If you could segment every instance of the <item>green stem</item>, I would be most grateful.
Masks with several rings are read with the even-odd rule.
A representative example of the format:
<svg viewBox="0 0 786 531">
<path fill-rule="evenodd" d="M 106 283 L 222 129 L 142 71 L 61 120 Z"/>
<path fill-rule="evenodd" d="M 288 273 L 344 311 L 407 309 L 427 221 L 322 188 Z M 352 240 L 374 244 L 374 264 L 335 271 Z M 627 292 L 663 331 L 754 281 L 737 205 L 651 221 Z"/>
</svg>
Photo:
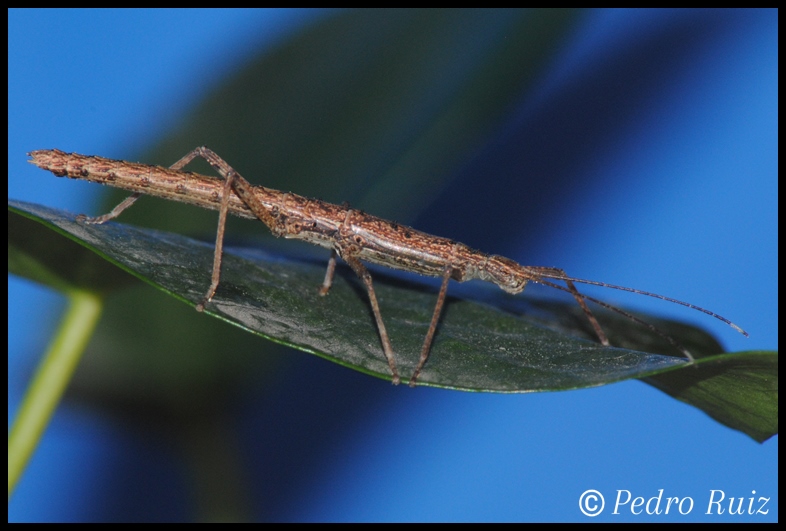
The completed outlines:
<svg viewBox="0 0 786 531">
<path fill-rule="evenodd" d="M 103 300 L 94 293 L 83 291 L 75 291 L 70 294 L 69 307 L 26 393 L 9 435 L 8 446 L 8 494 L 9 498 L 23 472 L 55 410 L 90 339 L 101 313 Z"/>
</svg>

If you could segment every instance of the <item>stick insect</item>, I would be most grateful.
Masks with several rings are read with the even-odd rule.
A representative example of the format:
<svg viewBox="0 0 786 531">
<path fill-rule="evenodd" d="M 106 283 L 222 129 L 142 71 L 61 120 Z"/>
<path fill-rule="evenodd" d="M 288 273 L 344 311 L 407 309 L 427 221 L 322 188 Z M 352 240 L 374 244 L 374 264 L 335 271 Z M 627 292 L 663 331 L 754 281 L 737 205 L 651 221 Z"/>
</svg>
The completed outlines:
<svg viewBox="0 0 786 531">
<path fill-rule="evenodd" d="M 623 310 L 579 292 L 574 283 L 595 285 L 649 296 L 697 310 L 724 322 L 747 337 L 748 333 L 724 317 L 695 305 L 646 291 L 571 277 L 560 268 L 524 266 L 502 256 L 485 254 L 453 240 L 435 236 L 351 208 L 251 184 L 212 150 L 199 146 L 168 168 L 53 150 L 40 150 L 29 153 L 31 163 L 56 175 L 106 184 L 134 193 L 105 215 L 90 218 L 85 216 L 77 218 L 86 223 L 101 224 L 117 217 L 143 194 L 156 196 L 219 211 L 219 217 L 210 287 L 195 309 L 201 312 L 213 297 L 219 284 L 225 224 L 228 213 L 242 217 L 261 220 L 276 237 L 298 239 L 331 249 L 324 281 L 319 289 L 320 295 L 327 295 L 332 284 L 338 255 L 348 264 L 364 284 L 385 356 L 391 372 L 393 385 L 400 382 L 395 357 L 379 307 L 371 276 L 363 261 L 441 278 L 442 282 L 418 363 L 410 379 L 413 388 L 427 360 L 445 300 L 449 280 L 463 281 L 477 279 L 492 282 L 508 293 L 519 294 L 529 282 L 542 284 L 571 294 L 582 309 L 602 346 L 609 346 L 610 342 L 588 305 L 589 301 L 622 315 L 664 337 L 692 363 L 692 354 L 674 339 L 648 323 Z M 197 157 L 205 159 L 222 177 L 216 178 L 180 170 Z M 552 280 L 562 281 L 565 285 L 555 284 Z"/>
</svg>

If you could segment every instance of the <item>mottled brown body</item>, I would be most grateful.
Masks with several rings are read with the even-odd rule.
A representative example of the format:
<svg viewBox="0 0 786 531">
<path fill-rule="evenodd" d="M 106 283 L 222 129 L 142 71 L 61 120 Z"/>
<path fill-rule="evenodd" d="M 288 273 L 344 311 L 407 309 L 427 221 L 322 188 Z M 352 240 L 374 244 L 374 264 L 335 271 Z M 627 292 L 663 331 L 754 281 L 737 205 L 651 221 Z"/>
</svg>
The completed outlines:
<svg viewBox="0 0 786 531">
<path fill-rule="evenodd" d="M 435 236 L 350 208 L 260 186 L 251 186 L 252 194 L 276 221 L 269 229 L 277 236 L 303 240 L 328 248 L 333 248 L 335 236 L 343 226 L 348 226 L 349 232 L 355 236 L 360 260 L 431 276 L 442 276 L 445 265 L 452 265 L 451 278 L 458 281 L 477 279 L 495 281 L 506 291 L 517 293 L 523 290 L 525 282 L 506 279 L 505 269 L 524 271 L 524 267 L 500 256 L 490 256 L 448 239 Z M 104 184 L 129 191 L 173 200 L 213 210 L 220 210 L 223 183 L 220 179 L 191 172 L 176 171 L 163 167 L 63 152 L 59 150 L 40 150 L 29 153 L 33 158 L 30 162 L 57 175 Z M 229 195 L 228 212 L 237 216 L 252 219 L 258 217 L 238 195 Z"/>
<path fill-rule="evenodd" d="M 142 194 L 155 196 L 220 211 L 211 288 L 196 308 L 201 311 L 214 294 L 219 282 L 224 226 L 227 213 L 264 222 L 275 236 L 303 240 L 332 250 L 327 273 L 319 293 L 326 294 L 331 286 L 337 254 L 348 263 L 365 284 L 394 383 L 398 383 L 399 379 L 391 345 L 380 314 L 370 275 L 361 260 L 394 268 L 444 278 L 418 366 L 409 382 L 413 386 L 427 358 L 444 300 L 449 279 L 460 281 L 478 279 L 493 282 L 509 293 L 520 293 L 530 280 L 571 293 L 584 311 L 602 344 L 609 345 L 608 339 L 585 302 L 589 300 L 619 313 L 660 333 L 650 325 L 617 308 L 579 293 L 572 282 L 598 285 L 651 296 L 693 308 L 718 318 L 746 335 L 744 331 L 723 317 L 688 303 L 635 289 L 569 277 L 565 272 L 558 268 L 523 266 L 503 256 L 485 254 L 452 240 L 431 235 L 351 208 L 251 184 L 211 150 L 200 146 L 169 168 L 64 152 L 59 150 L 41 150 L 30 152 L 31 163 L 56 175 L 100 183 L 130 191 L 135 193 L 107 215 L 85 219 L 90 223 L 102 223 L 116 217 Z M 179 170 L 198 156 L 204 158 L 222 175 L 224 180 Z M 665 336 L 691 361 L 691 355 L 672 338 Z M 545 279 L 563 280 L 567 287 L 555 284 Z"/>
</svg>

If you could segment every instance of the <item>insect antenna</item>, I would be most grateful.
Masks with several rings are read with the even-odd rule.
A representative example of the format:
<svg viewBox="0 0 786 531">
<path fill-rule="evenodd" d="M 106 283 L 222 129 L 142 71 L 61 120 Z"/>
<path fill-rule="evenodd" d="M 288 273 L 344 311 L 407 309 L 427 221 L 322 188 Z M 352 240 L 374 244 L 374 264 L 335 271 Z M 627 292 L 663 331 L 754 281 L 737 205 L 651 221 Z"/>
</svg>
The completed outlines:
<svg viewBox="0 0 786 531">
<path fill-rule="evenodd" d="M 684 355 L 691 363 L 695 361 L 694 357 L 681 343 L 671 336 L 662 331 L 650 323 L 639 318 L 624 310 L 594 298 L 571 290 L 566 287 L 541 279 L 531 281 L 544 285 L 569 293 L 575 297 L 577 295 L 581 298 L 592 302 L 598 305 L 621 315 L 645 327 L 668 341 L 674 347 Z M 570 278 L 570 280 L 580 282 L 580 280 Z"/>
<path fill-rule="evenodd" d="M 539 271 L 539 275 L 559 280 L 569 281 L 599 286 L 629 292 L 654 298 L 681 305 L 701 312 L 711 316 L 725 323 L 746 337 L 750 335 L 743 329 L 728 319 L 720 315 L 706 309 L 693 304 L 650 292 L 627 287 L 609 284 L 601 282 L 588 280 L 553 274 L 545 274 Z M 569 291 L 562 287 L 538 280 L 532 280 L 564 290 Z M 585 298 L 603 306 L 604 304 L 584 295 Z"/>
</svg>

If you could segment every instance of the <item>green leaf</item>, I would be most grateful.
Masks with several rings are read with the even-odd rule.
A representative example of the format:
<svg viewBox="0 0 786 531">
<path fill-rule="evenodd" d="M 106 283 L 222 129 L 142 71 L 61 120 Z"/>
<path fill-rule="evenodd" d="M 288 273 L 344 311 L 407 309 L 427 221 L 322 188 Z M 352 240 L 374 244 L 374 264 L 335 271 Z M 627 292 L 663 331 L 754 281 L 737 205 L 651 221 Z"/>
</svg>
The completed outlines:
<svg viewBox="0 0 786 531">
<path fill-rule="evenodd" d="M 747 353 L 726 354 L 700 360 L 695 371 L 673 371 L 645 378 L 645 382 L 688 404 L 699 408 L 721 423 L 744 432 L 761 443 L 778 432 L 778 355 L 772 352 L 745 352 Z"/>
<path fill-rule="evenodd" d="M 668 350 L 662 338 L 616 314 L 598 313 L 603 326 L 613 341 L 627 348 L 608 348 L 581 337 L 591 333 L 577 305 L 504 296 L 506 311 L 481 303 L 449 297 L 430 356 L 419 384 L 471 391 L 512 392 L 556 391 L 596 386 L 637 377 L 675 397 L 707 412 L 711 417 L 762 442 L 777 431 L 777 356 L 771 353 L 717 354 L 721 347 L 709 336 L 696 328 L 652 318 L 646 318 L 687 346 L 698 359 L 697 365 L 670 371 L 686 365 L 682 358 L 634 350 Z M 206 312 L 241 328 L 374 376 L 390 379 L 389 373 L 363 287 L 349 269 L 340 270 L 329 296 L 319 297 L 317 289 L 324 275 L 324 261 L 275 255 L 249 248 L 226 248 L 220 287 Z M 78 223 L 74 214 L 9 200 L 9 227 L 19 227 L 11 212 L 55 230 L 139 278 L 193 306 L 202 298 L 209 282 L 214 246 L 175 234 L 137 228 L 113 222 L 98 226 Z M 402 375 L 413 371 L 436 297 L 432 290 L 375 273 L 375 286 Z M 47 254 L 52 248 L 57 255 L 61 245 L 23 245 L 36 238 L 15 238 L 9 232 L 9 264 L 20 254 L 52 263 Z M 48 282 L 55 287 L 74 281 L 75 264 L 63 261 L 63 282 Z M 77 253 L 71 262 L 93 261 L 89 254 Z M 107 273 L 102 269 L 90 268 L 100 279 Z M 31 278 L 40 279 L 35 266 Z M 25 275 L 25 271 L 15 267 L 15 273 Z M 78 282 L 90 282 L 80 274 Z"/>
<path fill-rule="evenodd" d="M 116 267 L 83 245 L 64 237 L 53 226 L 45 227 L 35 220 L 15 214 L 9 209 L 8 218 L 8 272 L 25 277 L 64 293 L 74 290 L 83 290 L 99 294 L 124 287 L 136 281 L 133 276 Z"/>
</svg>

